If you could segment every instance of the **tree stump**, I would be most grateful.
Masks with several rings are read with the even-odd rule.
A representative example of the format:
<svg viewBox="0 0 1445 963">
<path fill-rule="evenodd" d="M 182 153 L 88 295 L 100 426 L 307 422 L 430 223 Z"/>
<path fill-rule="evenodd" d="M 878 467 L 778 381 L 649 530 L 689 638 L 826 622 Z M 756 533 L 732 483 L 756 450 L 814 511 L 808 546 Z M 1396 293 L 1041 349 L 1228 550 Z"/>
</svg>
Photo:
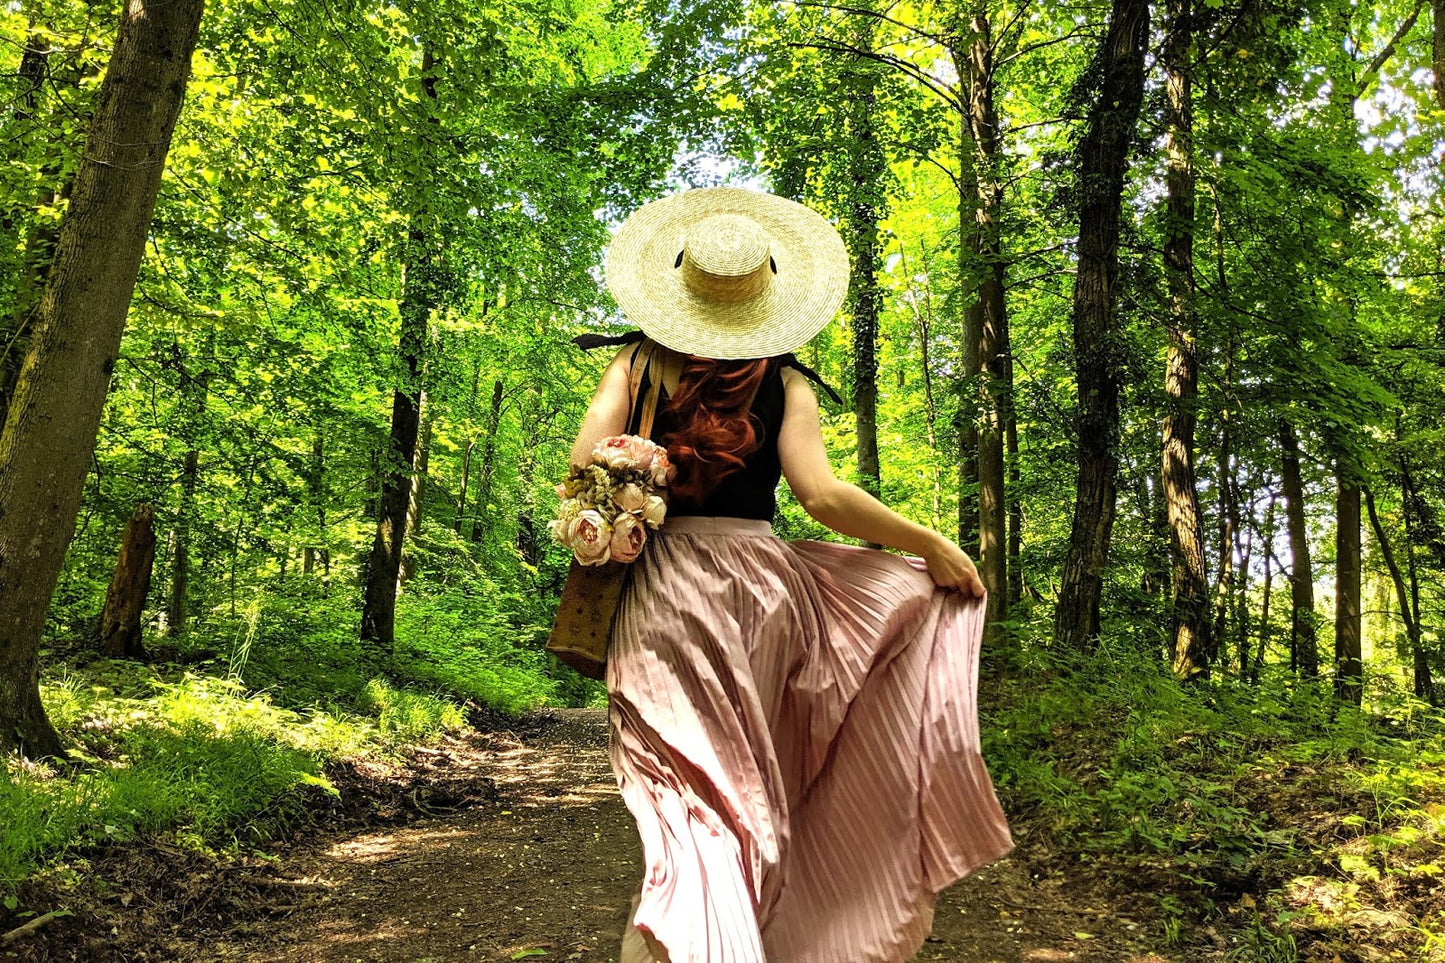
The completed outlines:
<svg viewBox="0 0 1445 963">
<path fill-rule="evenodd" d="M 142 644 L 141 629 L 142 614 L 149 592 L 156 546 L 152 504 L 140 503 L 127 524 L 122 540 L 114 575 L 108 589 L 101 619 L 100 649 L 106 656 L 145 659 L 147 655 Z"/>
</svg>

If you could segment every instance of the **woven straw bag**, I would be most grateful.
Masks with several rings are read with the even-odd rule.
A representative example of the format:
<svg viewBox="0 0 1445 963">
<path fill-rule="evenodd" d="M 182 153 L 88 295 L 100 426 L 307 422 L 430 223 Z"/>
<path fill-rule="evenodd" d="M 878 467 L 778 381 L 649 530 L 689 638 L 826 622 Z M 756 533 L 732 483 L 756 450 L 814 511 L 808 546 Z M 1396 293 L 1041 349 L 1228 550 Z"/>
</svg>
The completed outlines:
<svg viewBox="0 0 1445 963">
<path fill-rule="evenodd" d="M 573 558 L 546 649 L 560 660 L 585 676 L 596 679 L 604 678 L 607 647 L 614 617 L 627 582 L 631 564 L 612 561 L 596 566 L 583 565 Z M 631 363 L 629 390 L 631 400 L 628 421 L 630 426 L 644 374 L 653 368 L 646 397 L 642 401 L 640 422 L 636 433 L 644 438 L 650 437 L 662 383 L 682 367 L 683 357 L 646 339 L 640 343 Z"/>
</svg>

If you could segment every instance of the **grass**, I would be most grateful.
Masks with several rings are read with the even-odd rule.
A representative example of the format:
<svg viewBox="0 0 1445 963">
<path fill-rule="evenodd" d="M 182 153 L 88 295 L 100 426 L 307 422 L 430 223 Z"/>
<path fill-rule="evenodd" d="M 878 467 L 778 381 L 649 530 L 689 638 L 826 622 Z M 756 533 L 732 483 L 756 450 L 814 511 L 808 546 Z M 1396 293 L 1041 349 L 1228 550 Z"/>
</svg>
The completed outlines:
<svg viewBox="0 0 1445 963">
<path fill-rule="evenodd" d="M 535 627 L 527 627 L 537 600 L 515 602 L 474 580 L 437 588 L 415 583 L 399 605 L 395 653 L 388 679 L 371 677 L 358 668 L 357 617 L 350 600 L 257 593 L 231 618 L 229 611 L 212 613 L 204 629 L 186 640 L 180 653 L 191 666 L 141 664 L 101 659 L 59 671 L 41 687 L 48 714 L 74 751 L 72 763 L 35 765 L 13 760 L 0 762 L 0 897 L 11 903 L 19 883 L 42 867 L 84 847 L 164 832 L 196 848 L 224 850 L 254 844 L 303 814 L 307 794 L 329 786 L 324 775 L 328 763 L 357 757 L 386 756 L 466 726 L 465 706 L 474 705 L 506 716 L 545 704 L 593 701 L 599 684 L 571 676 L 553 679 Z"/>
<path fill-rule="evenodd" d="M 330 788 L 323 767 L 331 759 L 391 755 L 404 745 L 425 742 L 466 725 L 462 710 L 452 702 L 376 679 L 366 681 L 352 711 L 318 708 L 301 711 L 277 706 L 266 692 L 249 691 L 237 680 L 101 660 L 41 690 L 48 711 L 73 748 L 71 763 L 28 764 L 12 760 L 0 769 L 0 897 L 10 896 L 21 881 L 44 865 L 82 847 L 163 832 L 192 847 L 225 850 L 255 844 L 304 814 L 304 787 Z"/>
<path fill-rule="evenodd" d="M 985 754 L 1006 807 L 1045 833 L 1053 855 L 1063 866 L 1089 860 L 1159 896 L 1165 944 L 1186 941 L 1185 920 L 1222 919 L 1234 932 L 1236 959 L 1285 961 L 1305 958 L 1303 945 L 1318 942 L 1352 960 L 1348 947 L 1366 944 L 1394 951 L 1438 941 L 1443 906 L 1436 892 L 1445 838 L 1445 756 L 1439 740 L 1445 724 L 1440 712 L 1402 693 L 1376 689 L 1368 713 L 1335 702 L 1323 685 L 1303 685 L 1281 674 L 1253 687 L 1228 679 L 1182 687 L 1158 663 L 1114 649 L 1089 659 L 1059 660 L 1034 652 L 1013 676 L 993 680 L 983 698 Z"/>
</svg>

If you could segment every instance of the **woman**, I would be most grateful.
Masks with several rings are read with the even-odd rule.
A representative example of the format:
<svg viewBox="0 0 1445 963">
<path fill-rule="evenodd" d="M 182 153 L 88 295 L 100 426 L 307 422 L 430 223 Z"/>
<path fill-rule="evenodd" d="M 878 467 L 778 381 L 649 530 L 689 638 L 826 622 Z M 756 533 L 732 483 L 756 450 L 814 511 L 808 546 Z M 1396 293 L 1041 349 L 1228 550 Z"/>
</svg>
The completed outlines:
<svg viewBox="0 0 1445 963">
<path fill-rule="evenodd" d="M 611 762 L 642 839 L 646 869 L 620 953 L 623 963 L 902 963 L 928 936 L 937 891 L 1013 847 L 981 756 L 974 700 L 984 592 L 972 561 L 950 540 L 900 516 L 831 472 L 807 370 L 790 354 L 830 322 L 847 290 L 848 262 L 840 237 L 822 216 L 781 197 L 730 188 L 687 191 L 642 207 L 618 230 L 607 260 L 608 284 L 622 310 L 657 344 L 639 398 L 654 379 L 663 389 L 650 437 L 666 446 L 677 469 L 665 521 L 636 562 L 613 624 L 607 671 Z M 596 441 L 641 424 L 628 384 L 638 345 L 626 344 L 601 378 L 573 450 L 573 462 L 584 465 Z M 900 549 L 911 558 L 851 545 L 776 539 L 770 529 L 780 473 L 811 517 L 844 535 Z"/>
</svg>

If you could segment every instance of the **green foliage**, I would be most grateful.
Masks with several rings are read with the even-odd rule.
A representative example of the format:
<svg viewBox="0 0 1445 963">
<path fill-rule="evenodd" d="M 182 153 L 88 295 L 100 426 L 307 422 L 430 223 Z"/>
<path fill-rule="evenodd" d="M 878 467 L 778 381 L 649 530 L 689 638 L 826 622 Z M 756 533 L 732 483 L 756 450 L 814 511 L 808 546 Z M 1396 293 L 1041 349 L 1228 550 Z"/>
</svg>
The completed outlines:
<svg viewBox="0 0 1445 963">
<path fill-rule="evenodd" d="M 1445 721 L 1437 712 L 1410 737 L 1390 733 L 1381 720 L 1338 705 L 1318 686 L 1299 686 L 1283 693 L 1268 686 L 1242 687 L 1232 683 L 1184 688 L 1159 664 L 1123 651 L 1107 651 L 1081 661 L 1049 657 L 1029 667 L 1047 681 L 1012 697 L 984 729 L 986 755 L 1000 787 L 1018 811 L 1038 812 L 1061 843 L 1080 852 L 1131 855 L 1144 862 L 1166 856 L 1181 874 L 1207 889 L 1252 875 L 1262 862 L 1295 856 L 1301 830 L 1289 824 L 1288 798 L 1263 807 L 1264 794 L 1282 767 L 1340 766 L 1352 789 L 1371 802 L 1365 819 L 1373 826 L 1395 825 L 1419 811 L 1414 791 L 1445 792 L 1445 755 L 1434 747 Z"/>
<path fill-rule="evenodd" d="M 68 767 L 26 765 L 10 760 L 0 771 L 0 892 L 10 892 L 29 872 L 79 846 L 164 832 L 191 846 L 227 848 L 257 842 L 292 821 L 302 819 L 309 792 L 333 791 L 323 774 L 324 763 L 342 758 L 390 754 L 404 746 L 427 742 L 466 725 L 457 703 L 378 679 L 361 681 L 344 708 L 337 699 L 330 707 L 301 710 L 279 707 L 267 692 L 250 691 L 235 678 L 164 672 L 101 660 L 42 690 L 51 719 L 75 744 L 76 762 Z"/>
<path fill-rule="evenodd" d="M 1364 713 L 1334 701 L 1326 685 L 1299 685 L 1274 677 L 1252 687 L 1229 681 L 1181 686 L 1161 663 L 1108 646 L 1092 658 L 1035 656 L 1016 674 L 995 680 L 984 689 L 984 753 L 1007 809 L 1041 832 L 1064 859 L 1088 859 L 1140 880 L 1157 880 L 1167 945 L 1188 943 L 1189 920 L 1232 910 L 1243 913 L 1231 960 L 1301 960 L 1300 934 L 1344 933 L 1355 909 L 1376 906 L 1397 916 L 1401 881 L 1434 878 L 1445 827 L 1445 753 L 1440 750 L 1445 715 L 1400 691 L 1385 693 L 1381 713 Z"/>
</svg>

